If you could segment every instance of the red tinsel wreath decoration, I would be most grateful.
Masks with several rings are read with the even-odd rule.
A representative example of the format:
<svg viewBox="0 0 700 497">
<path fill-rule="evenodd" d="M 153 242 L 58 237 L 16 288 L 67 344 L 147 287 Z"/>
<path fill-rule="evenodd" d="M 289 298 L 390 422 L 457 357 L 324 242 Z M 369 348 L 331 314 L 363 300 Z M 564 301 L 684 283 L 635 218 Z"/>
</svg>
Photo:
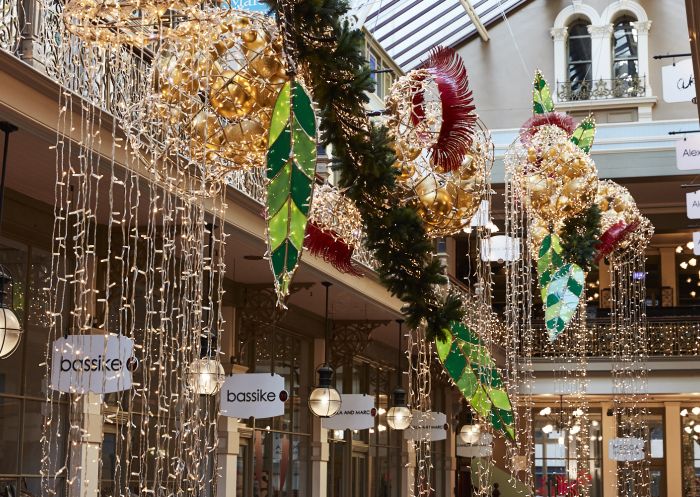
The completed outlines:
<svg viewBox="0 0 700 497">
<path fill-rule="evenodd" d="M 566 132 L 568 136 L 572 135 L 576 127 L 574 119 L 566 113 L 553 111 L 547 113 L 535 115 L 524 123 L 520 131 L 520 139 L 523 144 L 529 145 L 534 136 L 539 130 L 540 126 L 553 125 L 558 127 Z"/>
<path fill-rule="evenodd" d="M 438 47 L 432 50 L 423 66 L 435 79 L 439 91 L 442 108 L 442 121 L 437 143 L 430 148 L 430 157 L 433 164 L 444 171 L 449 172 L 459 168 L 472 142 L 475 124 L 477 119 L 472 93 L 468 85 L 468 75 L 462 59 L 453 49 L 445 47 Z M 424 95 L 422 91 L 412 95 L 413 105 L 412 118 L 415 125 L 425 118 L 423 106 Z"/>
</svg>

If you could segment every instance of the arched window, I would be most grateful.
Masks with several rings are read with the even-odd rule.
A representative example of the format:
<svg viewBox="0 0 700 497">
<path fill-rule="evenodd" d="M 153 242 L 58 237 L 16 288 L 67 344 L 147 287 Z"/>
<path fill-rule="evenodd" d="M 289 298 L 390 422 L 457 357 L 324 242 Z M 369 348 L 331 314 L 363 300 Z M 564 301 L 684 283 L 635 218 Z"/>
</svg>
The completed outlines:
<svg viewBox="0 0 700 497">
<path fill-rule="evenodd" d="M 616 80 L 630 80 L 637 79 L 639 75 L 638 38 L 637 30 L 633 24 L 636 20 L 629 16 L 623 16 L 614 23 L 612 43 L 612 77 Z"/>
<path fill-rule="evenodd" d="M 592 76 L 592 60 L 591 37 L 588 31 L 587 21 L 579 20 L 569 26 L 568 35 L 568 81 L 573 92 L 581 90 L 583 85 L 584 88 L 590 88 L 590 83 Z"/>
</svg>

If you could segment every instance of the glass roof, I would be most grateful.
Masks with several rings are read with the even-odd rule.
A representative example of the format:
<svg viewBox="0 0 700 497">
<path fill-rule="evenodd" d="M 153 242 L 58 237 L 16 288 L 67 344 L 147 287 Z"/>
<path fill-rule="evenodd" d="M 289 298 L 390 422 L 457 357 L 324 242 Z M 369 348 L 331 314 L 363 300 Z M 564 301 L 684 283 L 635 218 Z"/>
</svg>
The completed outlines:
<svg viewBox="0 0 700 497">
<path fill-rule="evenodd" d="M 384 49 L 405 72 L 420 65 L 431 49 L 437 46 L 454 46 L 477 34 L 477 29 L 468 14 L 465 5 L 469 3 L 464 0 L 366 0 L 365 5 L 369 9 L 364 25 Z M 499 20 L 512 9 L 525 2 L 527 0 L 472 0 L 471 5 L 484 26 Z"/>
</svg>

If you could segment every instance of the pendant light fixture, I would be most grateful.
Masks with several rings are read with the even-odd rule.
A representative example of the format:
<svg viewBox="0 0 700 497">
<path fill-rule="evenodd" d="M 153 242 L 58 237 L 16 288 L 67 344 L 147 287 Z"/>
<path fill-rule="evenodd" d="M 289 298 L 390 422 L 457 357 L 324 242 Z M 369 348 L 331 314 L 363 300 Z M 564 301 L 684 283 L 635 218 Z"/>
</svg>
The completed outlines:
<svg viewBox="0 0 700 497">
<path fill-rule="evenodd" d="M 397 368 L 397 385 L 393 392 L 392 397 L 393 406 L 388 410 L 386 420 L 389 427 L 395 430 L 404 430 L 409 427 L 412 419 L 412 413 L 406 402 L 406 393 L 402 386 L 402 361 L 401 363 L 402 350 L 401 346 L 402 342 L 402 325 L 404 321 L 398 318 L 397 322 L 399 326 Z"/>
<path fill-rule="evenodd" d="M 0 359 L 5 359 L 18 349 L 23 332 L 17 316 L 13 308 L 14 283 L 10 271 L 4 266 L 0 265 Z M 0 179 L 0 226 L 2 223 L 2 211 L 5 188 L 6 167 L 10 134 L 18 129 L 17 127 L 3 120 L 0 124 L 0 128 L 4 133 L 4 143 L 2 167 L 2 171 Z"/>
<path fill-rule="evenodd" d="M 473 414 L 469 405 L 465 405 L 465 422 L 462 426 L 459 433 L 462 442 L 469 445 L 474 445 L 480 442 L 481 430 L 480 424 L 474 423 Z"/>
<path fill-rule="evenodd" d="M 330 282 L 321 282 L 326 289 L 325 310 L 325 336 L 324 363 L 317 369 L 318 379 L 317 385 L 311 393 L 309 397 L 308 403 L 310 411 L 316 416 L 321 418 L 332 417 L 340 410 L 342 402 L 339 392 L 333 387 L 332 383 L 334 372 L 333 368 L 329 363 L 329 352 L 330 330 L 328 314 Z"/>
<path fill-rule="evenodd" d="M 216 313 L 218 314 L 218 310 L 212 301 L 209 306 L 210 320 L 209 318 L 210 329 L 209 336 L 201 338 L 201 355 L 199 359 L 195 359 L 189 367 L 186 379 L 188 388 L 194 393 L 200 395 L 216 395 L 225 379 L 225 372 L 223 367 L 217 356 L 216 349 L 217 349 L 218 319 Z M 213 232 L 215 227 L 211 223 L 207 223 L 206 227 L 209 231 L 209 262 L 210 272 L 213 271 L 214 264 L 213 257 Z M 210 277 L 209 280 L 214 279 Z"/>
</svg>

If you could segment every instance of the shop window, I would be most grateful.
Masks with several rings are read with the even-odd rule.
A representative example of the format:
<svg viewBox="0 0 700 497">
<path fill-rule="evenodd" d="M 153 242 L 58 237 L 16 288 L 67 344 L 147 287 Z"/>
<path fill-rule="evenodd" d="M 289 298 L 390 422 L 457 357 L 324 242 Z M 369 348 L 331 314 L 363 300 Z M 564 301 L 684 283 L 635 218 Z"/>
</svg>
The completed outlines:
<svg viewBox="0 0 700 497">
<path fill-rule="evenodd" d="M 614 23 L 612 44 L 613 54 L 613 61 L 612 74 L 614 79 L 627 80 L 633 79 L 639 77 L 638 41 L 637 30 L 633 25 L 634 19 L 628 16 L 623 16 Z"/>
<path fill-rule="evenodd" d="M 683 492 L 683 496 L 694 497 L 700 497 L 700 405 L 691 405 L 683 406 L 681 410 L 682 422 L 683 428 L 681 434 L 682 440 L 681 444 L 682 458 Z"/>
</svg>

